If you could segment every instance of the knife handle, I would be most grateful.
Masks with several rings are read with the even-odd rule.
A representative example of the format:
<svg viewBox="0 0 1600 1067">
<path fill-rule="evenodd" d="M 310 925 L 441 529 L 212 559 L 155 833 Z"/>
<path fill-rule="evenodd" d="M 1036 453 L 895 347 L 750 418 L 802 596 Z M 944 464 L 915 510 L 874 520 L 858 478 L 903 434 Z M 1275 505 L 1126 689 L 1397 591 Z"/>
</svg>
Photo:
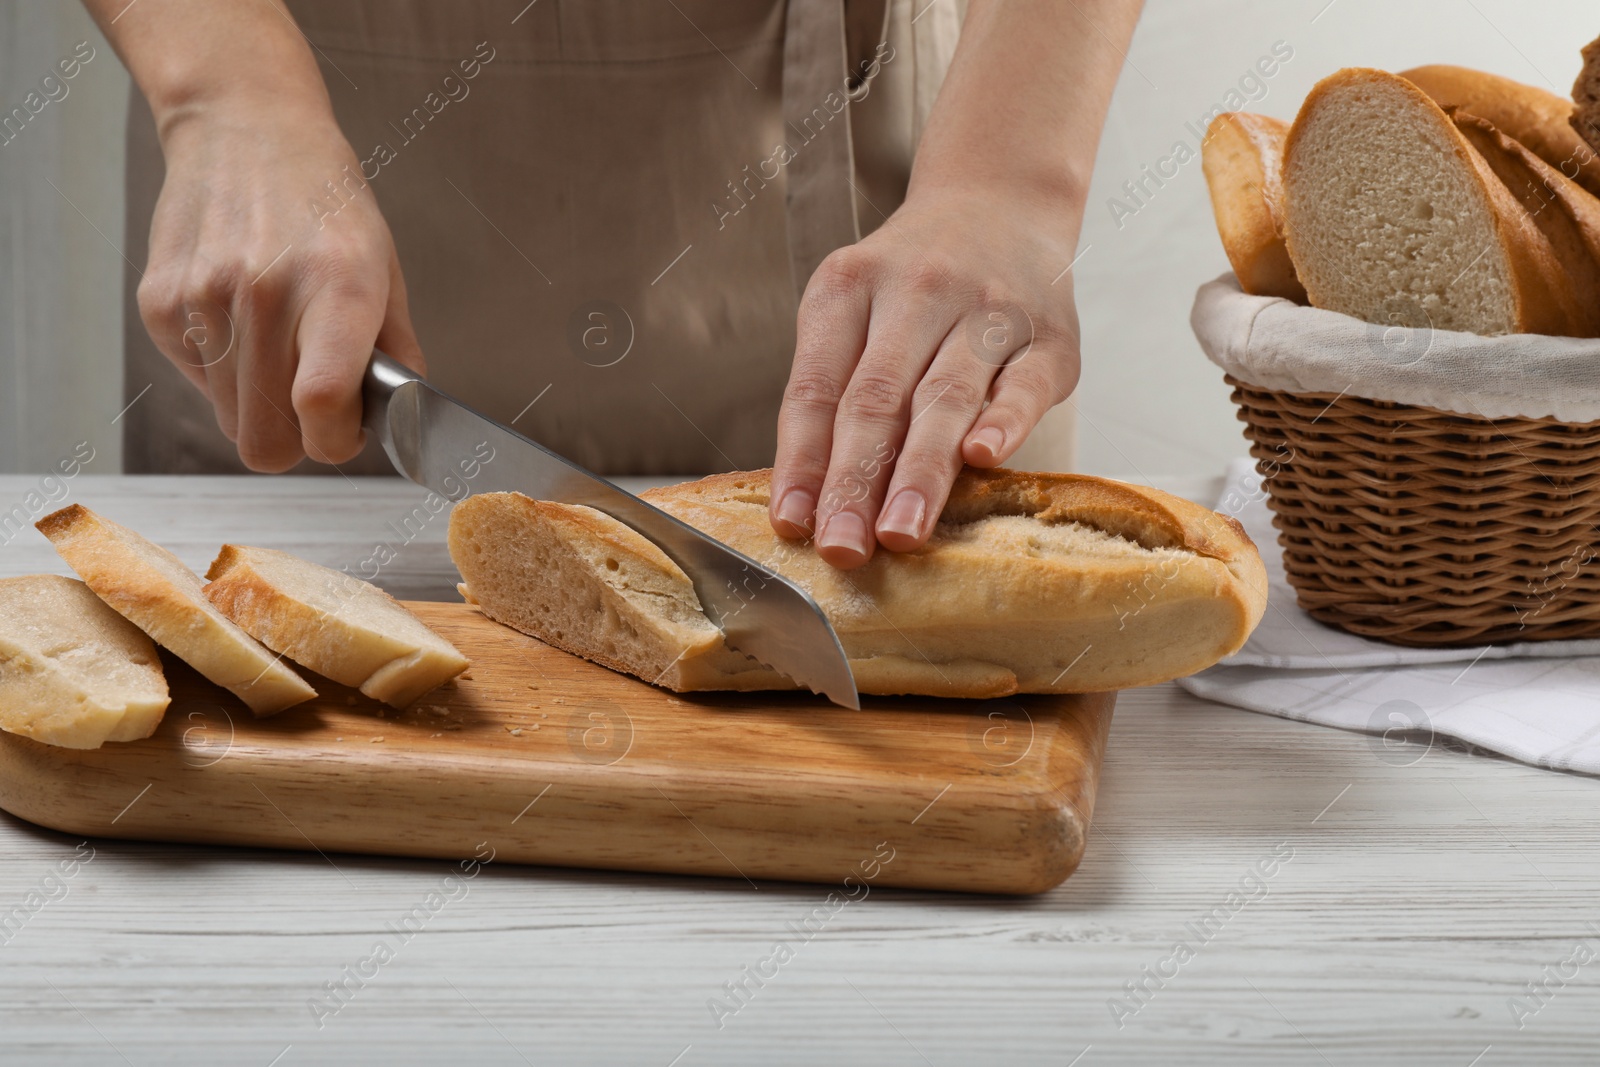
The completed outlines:
<svg viewBox="0 0 1600 1067">
<path fill-rule="evenodd" d="M 406 464 L 414 462 L 414 456 L 400 454 L 396 448 L 393 417 L 405 418 L 403 407 L 391 412 L 391 403 L 397 391 L 407 383 L 424 380 L 422 376 L 375 348 L 364 375 L 362 388 L 363 400 L 362 424 L 365 430 L 376 439 L 397 469 L 404 474 L 413 468 Z"/>
<path fill-rule="evenodd" d="M 397 388 L 407 382 L 422 380 L 422 376 L 375 348 L 368 364 L 363 381 L 363 426 L 369 430 L 377 431 L 385 415 L 389 400 Z"/>
</svg>

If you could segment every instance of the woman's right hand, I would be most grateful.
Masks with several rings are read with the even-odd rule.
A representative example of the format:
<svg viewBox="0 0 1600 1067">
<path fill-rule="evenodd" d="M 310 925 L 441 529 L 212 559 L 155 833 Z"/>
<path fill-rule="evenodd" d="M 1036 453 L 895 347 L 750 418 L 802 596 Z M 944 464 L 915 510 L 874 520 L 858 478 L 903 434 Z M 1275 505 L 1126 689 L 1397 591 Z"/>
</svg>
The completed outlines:
<svg viewBox="0 0 1600 1067">
<path fill-rule="evenodd" d="M 426 368 L 410 320 L 394 242 L 354 154 L 326 106 L 300 106 L 261 97 L 250 103 L 236 98 L 177 110 L 159 123 L 167 171 L 152 222 L 149 262 L 137 294 L 142 319 L 159 349 L 212 401 L 218 422 L 246 465 L 258 471 L 283 471 L 307 456 L 319 462 L 340 464 L 361 452 L 361 383 L 374 346 L 422 374 Z"/>
</svg>

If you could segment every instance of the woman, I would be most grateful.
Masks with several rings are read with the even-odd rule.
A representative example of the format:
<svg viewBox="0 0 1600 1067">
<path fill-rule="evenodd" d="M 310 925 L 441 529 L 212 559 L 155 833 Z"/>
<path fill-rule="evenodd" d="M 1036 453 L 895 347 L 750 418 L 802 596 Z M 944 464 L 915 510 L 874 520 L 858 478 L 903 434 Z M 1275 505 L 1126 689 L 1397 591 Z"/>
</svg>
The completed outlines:
<svg viewBox="0 0 1600 1067">
<path fill-rule="evenodd" d="M 232 470 L 284 471 L 306 458 L 348 471 L 385 471 L 382 456 L 362 455 L 359 380 L 374 344 L 479 409 L 588 466 L 611 473 L 659 473 L 760 465 L 775 453 L 771 522 L 784 537 L 815 535 L 819 553 L 841 568 L 925 542 L 961 463 L 999 465 L 1077 381 L 1078 352 L 1070 273 L 1095 147 L 1139 0 L 972 0 L 964 16 L 953 0 L 639 0 L 624 2 L 303 0 L 218 4 L 204 0 L 84 0 L 141 89 L 130 128 L 130 262 L 145 262 L 136 307 L 154 345 L 128 344 L 128 470 Z M 175 363 L 198 394 L 159 364 Z"/>
</svg>

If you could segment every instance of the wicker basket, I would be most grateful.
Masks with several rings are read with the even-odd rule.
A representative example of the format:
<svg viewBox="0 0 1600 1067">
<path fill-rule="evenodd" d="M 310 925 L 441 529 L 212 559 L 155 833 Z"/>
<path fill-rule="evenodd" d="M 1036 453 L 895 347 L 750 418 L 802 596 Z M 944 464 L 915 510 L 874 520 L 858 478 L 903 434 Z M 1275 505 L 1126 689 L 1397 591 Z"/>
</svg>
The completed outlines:
<svg viewBox="0 0 1600 1067">
<path fill-rule="evenodd" d="M 1359 635 L 1411 646 L 1459 646 L 1600 636 L 1600 423 L 1575 424 L 1540 418 L 1484 419 L 1428 408 L 1332 394 L 1283 392 L 1249 385 L 1228 376 L 1283 544 L 1285 571 L 1302 607 L 1318 620 Z"/>
</svg>

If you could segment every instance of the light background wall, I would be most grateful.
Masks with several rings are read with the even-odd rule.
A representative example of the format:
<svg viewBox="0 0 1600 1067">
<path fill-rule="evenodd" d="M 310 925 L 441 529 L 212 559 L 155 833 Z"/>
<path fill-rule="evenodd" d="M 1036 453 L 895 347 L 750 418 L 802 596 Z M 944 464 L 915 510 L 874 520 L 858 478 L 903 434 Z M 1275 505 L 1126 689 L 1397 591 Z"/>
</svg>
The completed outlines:
<svg viewBox="0 0 1600 1067">
<path fill-rule="evenodd" d="M 1451 62 L 1486 69 L 1566 94 L 1577 71 L 1579 46 L 1600 32 L 1600 7 L 1570 0 L 1149 0 L 1115 97 L 1099 156 L 1075 275 L 1084 339 L 1084 375 L 1076 398 L 1077 469 L 1140 480 L 1214 474 L 1245 448 L 1219 373 L 1205 360 L 1188 329 L 1188 311 L 1196 286 L 1227 268 L 1211 219 L 1198 158 L 1117 224 L 1108 205 L 1123 184 L 1196 137 L 1189 129 L 1279 40 L 1295 53 L 1248 108 L 1288 119 L 1315 80 L 1345 65 L 1399 69 L 1427 62 Z M 129 84 L 118 63 L 77 4 L 66 0 L 0 0 L 0 110 L 8 111 L 81 39 L 99 50 L 62 101 L 50 104 L 14 142 L 0 147 L 0 471 L 41 471 L 86 438 L 98 449 L 92 471 L 111 472 L 120 460 L 114 418 L 122 408 L 120 363 L 123 125 Z M 1072 429 L 1071 412 L 1062 411 L 1031 441 L 1025 458 L 1040 466 L 1059 465 Z"/>
<path fill-rule="evenodd" d="M 0 114 L 9 113 L 84 40 L 96 50 L 93 58 L 68 83 L 66 96 L 45 106 L 10 143 L 0 145 L 0 471 L 44 471 L 86 440 L 96 449 L 89 472 L 114 473 L 120 469 L 120 434 L 112 422 L 122 408 L 121 335 L 123 212 L 122 208 L 123 134 L 129 81 L 119 62 L 78 3 L 67 0 L 0 0 Z"/>
</svg>

